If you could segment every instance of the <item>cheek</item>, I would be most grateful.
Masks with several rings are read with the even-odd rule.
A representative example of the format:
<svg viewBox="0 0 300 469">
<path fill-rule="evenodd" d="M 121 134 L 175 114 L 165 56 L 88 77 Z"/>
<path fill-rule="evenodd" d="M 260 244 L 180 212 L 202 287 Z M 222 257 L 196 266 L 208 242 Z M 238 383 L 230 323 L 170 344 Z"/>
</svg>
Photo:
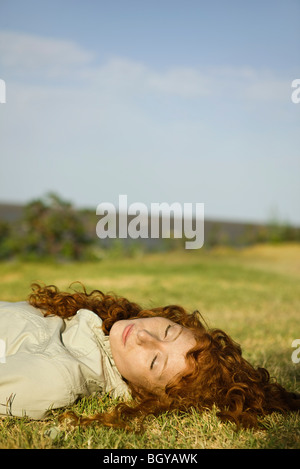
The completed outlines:
<svg viewBox="0 0 300 469">
<path fill-rule="evenodd" d="M 119 371 L 124 378 L 130 382 L 137 385 L 144 386 L 148 375 L 147 371 L 147 367 L 144 361 L 141 356 L 137 356 L 136 353 L 124 356 L 122 357 Z"/>
<path fill-rule="evenodd" d="M 112 354 L 116 365 L 119 371 L 124 378 L 130 381 L 134 379 L 136 374 L 135 371 L 140 369 L 140 365 L 135 363 L 137 362 L 136 361 L 132 355 L 133 354 L 127 353 L 123 350 L 122 351 L 118 350 L 119 351 L 115 351 L 115 355 L 112 350 Z"/>
</svg>

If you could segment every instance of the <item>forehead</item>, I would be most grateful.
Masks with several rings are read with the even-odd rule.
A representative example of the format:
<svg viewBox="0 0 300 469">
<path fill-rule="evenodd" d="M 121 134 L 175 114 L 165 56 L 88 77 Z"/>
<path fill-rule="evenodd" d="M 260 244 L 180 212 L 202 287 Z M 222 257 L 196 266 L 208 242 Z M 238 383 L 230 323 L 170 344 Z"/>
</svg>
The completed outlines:
<svg viewBox="0 0 300 469">
<path fill-rule="evenodd" d="M 168 323 L 177 324 L 168 318 L 160 316 L 154 316 L 152 317 L 143 317 L 136 319 L 136 321 L 146 323 L 150 325 L 153 324 L 159 324 L 164 325 L 162 324 Z"/>
</svg>

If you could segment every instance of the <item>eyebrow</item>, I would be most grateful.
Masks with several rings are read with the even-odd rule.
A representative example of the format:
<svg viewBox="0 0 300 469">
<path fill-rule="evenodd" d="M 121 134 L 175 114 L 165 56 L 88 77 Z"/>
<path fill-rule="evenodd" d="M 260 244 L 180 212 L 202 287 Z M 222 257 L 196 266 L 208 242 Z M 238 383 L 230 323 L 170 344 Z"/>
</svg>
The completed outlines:
<svg viewBox="0 0 300 469">
<path fill-rule="evenodd" d="M 164 363 L 162 370 L 158 378 L 159 380 L 161 379 L 164 372 L 167 366 L 169 355 L 167 355 L 167 356 Z M 181 334 L 183 330 L 183 328 L 182 326 L 178 334 L 173 340 L 172 342 L 176 341 L 177 339 Z"/>
</svg>

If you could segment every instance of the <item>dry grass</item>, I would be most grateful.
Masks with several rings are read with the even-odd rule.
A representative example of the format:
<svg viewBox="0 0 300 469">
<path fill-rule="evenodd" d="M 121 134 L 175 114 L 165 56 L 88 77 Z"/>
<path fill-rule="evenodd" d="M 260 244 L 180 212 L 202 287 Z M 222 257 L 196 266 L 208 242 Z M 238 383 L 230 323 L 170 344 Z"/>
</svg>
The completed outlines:
<svg viewBox="0 0 300 469">
<path fill-rule="evenodd" d="M 74 280 L 81 280 L 88 289 L 97 288 L 107 291 L 114 291 L 148 307 L 165 304 L 178 303 L 190 310 L 199 309 L 210 325 L 223 328 L 242 344 L 245 357 L 255 364 L 265 366 L 284 385 L 291 389 L 299 391 L 300 365 L 292 362 L 292 341 L 300 336 L 299 316 L 300 306 L 300 245 L 268 246 L 264 245 L 238 250 L 220 248 L 209 251 L 203 249 L 195 252 L 180 251 L 127 258 L 107 258 L 98 263 L 71 264 L 31 263 L 0 263 L 0 300 L 25 300 L 32 282 L 39 281 L 49 284 L 53 283 L 66 290 Z M 300 448 L 300 416 L 274 414 L 261 421 L 261 429 L 236 431 L 233 425 L 222 423 L 217 419 L 216 410 L 199 415 L 195 413 L 188 415 L 162 415 L 157 419 L 149 418 L 145 434 L 139 435 L 93 426 L 87 429 L 70 427 L 58 422 L 59 411 L 55 412 L 49 421 L 35 422 L 24 419 L 6 418 L 0 421 L 0 448 L 117 448 L 121 449 L 154 448 Z M 89 414 L 109 407 L 112 402 L 94 397 L 78 402 L 74 407 L 77 412 Z"/>
</svg>

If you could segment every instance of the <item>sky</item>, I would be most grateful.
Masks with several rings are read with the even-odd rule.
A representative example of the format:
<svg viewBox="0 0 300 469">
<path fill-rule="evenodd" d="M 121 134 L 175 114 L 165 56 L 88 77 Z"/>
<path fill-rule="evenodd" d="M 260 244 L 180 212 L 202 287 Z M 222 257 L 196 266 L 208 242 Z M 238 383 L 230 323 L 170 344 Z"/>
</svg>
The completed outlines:
<svg viewBox="0 0 300 469">
<path fill-rule="evenodd" d="M 96 208 L 102 201 L 118 205 L 119 195 L 127 194 L 129 204 L 139 202 L 151 207 L 151 203 L 205 203 L 205 219 L 266 223 L 272 219 L 300 226 L 300 104 L 292 101 L 292 82 L 300 77 L 300 0 L 205 0 L 109 0 L 0 0 L 0 78 L 6 83 L 5 102 L 0 104 L 0 202 L 25 203 L 53 192 L 78 207 Z"/>
</svg>

